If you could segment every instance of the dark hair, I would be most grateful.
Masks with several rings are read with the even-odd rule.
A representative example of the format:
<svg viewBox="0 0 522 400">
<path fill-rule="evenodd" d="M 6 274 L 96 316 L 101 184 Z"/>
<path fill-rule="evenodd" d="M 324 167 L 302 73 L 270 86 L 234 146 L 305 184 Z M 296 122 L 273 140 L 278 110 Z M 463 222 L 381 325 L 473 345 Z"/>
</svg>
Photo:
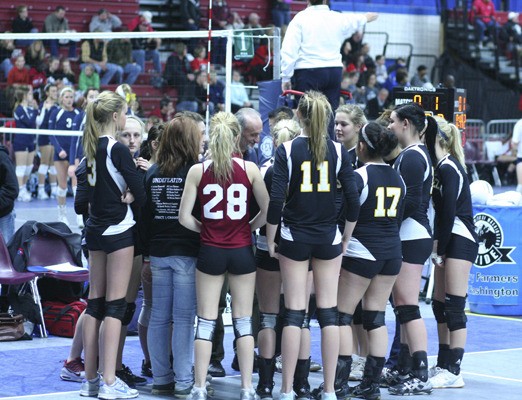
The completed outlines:
<svg viewBox="0 0 522 400">
<path fill-rule="evenodd" d="M 276 118 L 276 116 L 279 120 L 282 119 L 279 114 L 284 114 L 289 118 L 287 119 L 292 119 L 294 116 L 293 110 L 290 107 L 284 106 L 277 108 L 269 112 L 268 117 L 270 119 Z"/>
<path fill-rule="evenodd" d="M 433 165 L 436 165 L 437 161 L 435 153 L 435 142 L 437 137 L 438 131 L 438 125 L 436 120 L 432 116 L 427 116 L 426 118 L 428 122 L 425 132 L 425 142 Z"/>
<path fill-rule="evenodd" d="M 417 72 L 421 72 L 421 71 L 429 69 L 424 65 L 419 65 L 417 68 Z"/>
<path fill-rule="evenodd" d="M 312 6 L 321 5 L 323 4 L 323 0 L 309 0 L 309 1 Z"/>
<path fill-rule="evenodd" d="M 383 55 L 377 55 L 375 58 L 376 61 L 378 61 L 383 58 Z"/>
<path fill-rule="evenodd" d="M 55 12 L 62 11 L 62 10 L 65 11 L 65 10 L 64 6 L 60 5 L 58 5 L 57 7 L 56 5 Z"/>
<path fill-rule="evenodd" d="M 98 15 L 101 15 L 108 12 L 106 8 L 100 8 L 98 11 Z"/>
<path fill-rule="evenodd" d="M 167 97 L 163 97 L 160 101 L 160 109 L 164 107 L 168 106 L 169 103 L 173 101 L 171 99 Z"/>
<path fill-rule="evenodd" d="M 406 70 L 403 69 L 398 69 L 396 73 L 396 81 L 399 86 L 406 78 L 407 81 L 408 73 Z"/>
<path fill-rule="evenodd" d="M 394 110 L 401 121 L 403 121 L 406 119 L 413 125 L 420 136 L 424 133 L 427 123 L 425 111 L 419 104 L 415 103 L 408 103 L 400 106 Z"/>
<path fill-rule="evenodd" d="M 359 132 L 359 142 L 365 143 L 368 155 L 372 157 L 378 156 L 383 157 L 387 156 L 391 151 L 397 147 L 398 143 L 397 136 L 387 129 L 386 129 L 380 124 L 376 122 L 368 122 Z"/>
<path fill-rule="evenodd" d="M 152 127 L 149 129 L 147 139 L 142 141 L 140 148 L 140 156 L 148 160 L 152 158 L 154 151 L 152 147 L 152 141 L 160 142 L 161 136 L 165 129 L 165 124 L 162 122 L 150 126 Z"/>
</svg>

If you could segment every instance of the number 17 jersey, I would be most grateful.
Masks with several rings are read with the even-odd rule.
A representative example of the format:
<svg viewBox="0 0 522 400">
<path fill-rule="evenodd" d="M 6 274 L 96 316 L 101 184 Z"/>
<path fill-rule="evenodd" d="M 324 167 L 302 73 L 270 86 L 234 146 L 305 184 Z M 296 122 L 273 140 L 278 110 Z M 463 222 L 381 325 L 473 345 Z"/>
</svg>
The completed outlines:
<svg viewBox="0 0 522 400">
<path fill-rule="evenodd" d="M 222 248 L 239 248 L 252 245 L 252 235 L 250 227 L 250 215 L 249 210 L 252 193 L 252 185 L 247 174 L 245 161 L 238 158 L 232 158 L 232 164 L 233 170 L 232 179 L 224 184 L 219 183 L 214 175 L 212 167 L 212 161 L 208 160 L 202 163 L 203 172 L 198 189 L 198 196 L 201 206 L 201 220 L 202 224 L 200 238 L 202 244 Z"/>
</svg>

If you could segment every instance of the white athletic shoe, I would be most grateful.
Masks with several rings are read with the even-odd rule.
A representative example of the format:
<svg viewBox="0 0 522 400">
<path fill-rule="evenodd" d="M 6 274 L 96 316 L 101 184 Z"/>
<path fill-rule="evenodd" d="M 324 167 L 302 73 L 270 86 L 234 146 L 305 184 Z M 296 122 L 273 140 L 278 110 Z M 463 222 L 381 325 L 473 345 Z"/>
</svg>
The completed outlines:
<svg viewBox="0 0 522 400">
<path fill-rule="evenodd" d="M 240 400 L 259 400 L 260 398 L 257 394 L 255 390 L 256 389 L 250 388 L 252 389 L 241 389 L 240 398 Z"/>
<path fill-rule="evenodd" d="M 280 392 L 279 400 L 294 400 L 295 398 L 295 394 L 292 390 L 292 392 L 286 393 Z"/>
<path fill-rule="evenodd" d="M 129 399 L 138 397 L 139 393 L 138 390 L 129 388 L 129 386 L 120 379 L 116 377 L 115 381 L 112 385 L 104 384 L 99 388 L 98 397 L 100 399 L 112 400 L 117 399 Z"/>
<path fill-rule="evenodd" d="M 323 391 L 321 394 L 321 400 L 337 400 L 337 397 L 335 392 L 333 393 L 327 393 Z"/>
<path fill-rule="evenodd" d="M 102 379 L 101 378 L 99 374 L 94 380 L 88 380 L 84 379 L 81 385 L 80 394 L 80 396 L 89 397 L 94 397 L 98 396 L 100 388 L 103 383 Z"/>
<path fill-rule="evenodd" d="M 463 379 L 462 374 L 456 375 L 445 369 L 441 369 L 439 373 L 430 379 L 431 384 L 434 389 L 449 388 L 461 388 L 465 386 L 464 380 Z"/>
<path fill-rule="evenodd" d="M 207 400 L 207 392 L 206 388 L 202 388 L 194 386 L 193 387 L 190 393 L 186 399 L 187 400 Z"/>
<path fill-rule="evenodd" d="M 86 226 L 84 226 L 83 216 L 77 214 L 76 217 L 76 221 L 79 228 L 82 229 Z"/>
<path fill-rule="evenodd" d="M 429 368 L 428 372 L 428 376 L 430 379 L 439 374 L 443 371 L 444 371 L 444 369 L 437 366 L 438 365 L 433 365 L 433 366 Z"/>
<path fill-rule="evenodd" d="M 69 226 L 70 225 L 69 221 L 67 217 L 67 213 L 66 206 L 64 205 L 59 205 L 58 208 L 58 222 L 62 222 L 67 225 Z"/>
<path fill-rule="evenodd" d="M 363 377 L 366 360 L 366 358 L 365 357 L 361 357 L 353 356 L 353 362 L 350 373 L 349 380 L 354 381 L 361 381 Z"/>
<path fill-rule="evenodd" d="M 44 189 L 39 189 L 38 192 L 37 198 L 40 200 L 48 200 L 50 198 L 49 196 Z"/>
<path fill-rule="evenodd" d="M 30 192 L 28 192 L 25 186 L 25 185 L 20 188 L 18 197 L 18 201 L 26 202 L 30 202 L 32 200 L 32 196 Z"/>
</svg>

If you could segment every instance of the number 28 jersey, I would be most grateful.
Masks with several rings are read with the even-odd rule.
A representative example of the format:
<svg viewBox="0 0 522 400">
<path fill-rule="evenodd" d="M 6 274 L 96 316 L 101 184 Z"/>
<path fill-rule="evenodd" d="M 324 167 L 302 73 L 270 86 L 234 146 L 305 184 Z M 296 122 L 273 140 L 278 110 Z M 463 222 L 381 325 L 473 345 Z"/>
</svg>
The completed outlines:
<svg viewBox="0 0 522 400">
<path fill-rule="evenodd" d="M 252 235 L 250 227 L 250 215 L 249 210 L 252 193 L 252 185 L 247 174 L 245 161 L 238 158 L 232 158 L 232 164 L 233 170 L 232 179 L 224 184 L 220 184 L 215 177 L 212 168 L 212 161 L 208 160 L 202 163 L 203 173 L 198 189 L 198 196 L 201 206 L 201 220 L 202 224 L 200 238 L 202 244 L 222 248 L 239 248 L 252 245 Z"/>
</svg>

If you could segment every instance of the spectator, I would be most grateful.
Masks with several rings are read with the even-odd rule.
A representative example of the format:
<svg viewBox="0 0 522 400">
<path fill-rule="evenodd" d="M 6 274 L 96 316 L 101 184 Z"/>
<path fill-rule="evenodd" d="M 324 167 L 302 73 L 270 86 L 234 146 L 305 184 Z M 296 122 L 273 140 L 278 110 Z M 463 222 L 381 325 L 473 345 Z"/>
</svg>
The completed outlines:
<svg viewBox="0 0 522 400">
<path fill-rule="evenodd" d="M 206 71 L 207 66 L 206 51 L 205 47 L 202 45 L 200 45 L 195 48 L 193 52 L 194 58 L 195 59 L 190 62 L 190 65 L 192 72 L 196 73 L 200 71 Z"/>
<path fill-rule="evenodd" d="M 377 83 L 382 86 L 388 77 L 388 74 L 387 69 L 385 64 L 386 60 L 384 55 L 377 55 L 375 59 L 376 65 L 376 69 L 375 74 L 376 72 Z"/>
<path fill-rule="evenodd" d="M 216 24 L 216 29 L 226 29 L 228 25 L 232 23 L 234 16 L 225 0 L 221 0 L 216 3 L 218 4 L 213 5 L 213 20 Z"/>
<path fill-rule="evenodd" d="M 273 24 L 277 27 L 281 28 L 288 25 L 291 19 L 290 14 L 290 6 L 291 0 L 272 0 L 272 18 Z"/>
<path fill-rule="evenodd" d="M 368 101 L 366 109 L 366 113 L 369 120 L 374 120 L 378 118 L 382 112 L 390 106 L 389 93 L 387 89 L 383 88 L 379 90 L 377 97 L 373 98 L 372 100 Z"/>
<path fill-rule="evenodd" d="M 503 27 L 502 32 L 504 41 L 507 43 L 506 49 L 510 52 L 513 51 L 516 46 L 522 44 L 522 29 L 519 23 L 519 13 L 513 12 L 509 12 L 508 16 L 508 20 Z"/>
<path fill-rule="evenodd" d="M 217 5 L 213 9 L 213 25 L 216 30 L 220 30 L 227 29 L 228 24 L 232 23 L 234 18 L 225 0 L 220 0 Z M 226 61 L 226 38 L 222 37 L 214 37 L 212 40 L 212 63 L 214 64 L 225 65 Z M 190 51 L 196 45 L 191 42 Z"/>
<path fill-rule="evenodd" d="M 4 40 L 0 42 L 0 69 L 3 73 L 4 79 L 6 79 L 10 71 L 13 67 L 11 59 L 13 52 L 15 48 L 13 40 Z"/>
<path fill-rule="evenodd" d="M 188 84 L 189 81 L 194 81 L 195 76 L 191 71 L 189 62 L 187 58 L 187 46 L 183 43 L 180 42 L 175 45 L 175 51 L 167 60 L 163 77 L 169 86 L 174 86 L 179 89 Z"/>
<path fill-rule="evenodd" d="M 241 81 L 241 75 L 238 70 L 233 70 L 232 81 L 230 88 L 231 110 L 233 113 L 237 112 L 240 108 L 247 107 L 253 107 L 249 99 L 246 89 Z"/>
<path fill-rule="evenodd" d="M 17 7 L 17 17 L 13 20 L 12 27 L 13 33 L 34 33 L 38 32 L 38 28 L 34 28 L 32 21 L 28 16 L 28 9 L 26 5 L 21 5 Z M 16 43 L 17 46 L 25 47 L 30 45 L 34 40 L 23 39 L 25 40 L 17 40 Z"/>
<path fill-rule="evenodd" d="M 354 56 L 352 52 L 351 44 L 349 40 L 350 39 L 345 39 L 341 47 L 341 51 L 342 61 L 343 65 L 346 67 L 351 63 L 353 62 Z"/>
<path fill-rule="evenodd" d="M 0 144 L 0 227 L 0 231 L 6 243 L 10 240 L 14 233 L 15 229 L 15 216 L 13 212 L 15 200 L 17 199 L 19 191 L 19 186 L 15 172 L 15 168 L 10 158 L 8 150 L 4 146 Z"/>
<path fill-rule="evenodd" d="M 80 74 L 79 79 L 79 83 L 78 87 L 80 91 L 85 92 L 89 88 L 93 88 L 99 90 L 100 88 L 100 79 L 99 75 L 92 64 L 87 64 L 83 69 Z"/>
<path fill-rule="evenodd" d="M 49 33 L 64 33 L 69 31 L 68 21 L 65 17 L 66 12 L 64 7 L 60 5 L 56 7 L 54 12 L 46 17 L 44 25 L 44 32 Z M 59 39 L 50 39 L 49 41 L 51 56 L 55 57 L 59 57 L 58 47 L 63 44 L 63 45 L 68 44 L 69 46 L 69 59 L 76 59 L 76 42 L 70 40 L 66 43 L 58 40 Z"/>
<path fill-rule="evenodd" d="M 35 67 L 32 67 L 29 71 L 31 85 L 37 94 L 40 99 L 42 94 L 42 90 L 46 84 L 47 78 L 45 72 L 46 64 L 42 62 Z"/>
<path fill-rule="evenodd" d="M 118 69 L 118 85 L 124 82 L 130 85 L 134 84 L 142 70 L 140 66 L 137 63 L 133 62 L 133 54 L 131 40 L 126 38 L 123 39 L 112 39 L 107 45 L 108 62 L 117 65 Z M 126 79 L 123 78 L 126 74 Z"/>
<path fill-rule="evenodd" d="M 89 32 L 111 32 L 115 29 L 122 27 L 122 22 L 119 17 L 110 13 L 107 9 L 101 8 L 98 12 L 98 14 L 93 17 L 89 25 Z"/>
<path fill-rule="evenodd" d="M 142 72 L 145 73 L 145 61 L 152 60 L 156 74 L 161 75 L 162 70 L 160 59 L 160 55 L 158 49 L 161 44 L 161 39 L 157 38 L 140 38 L 131 40 L 132 46 L 132 56 L 134 60 L 140 67 Z M 129 30 L 137 32 L 152 32 L 153 30 L 151 25 L 152 15 L 149 11 L 144 11 L 138 18 L 138 22 L 137 26 L 133 23 L 129 24 Z"/>
<path fill-rule="evenodd" d="M 360 30 L 356 30 L 349 39 L 351 45 L 352 53 L 360 53 L 362 46 L 363 32 Z"/>
<path fill-rule="evenodd" d="M 199 0 L 181 0 L 181 18 L 183 22 L 185 30 L 191 31 L 195 31 L 199 30 L 199 25 L 201 17 L 200 10 L 200 4 Z"/>
<path fill-rule="evenodd" d="M 377 86 L 377 81 L 376 74 L 372 73 L 368 76 L 365 88 L 365 103 L 366 103 L 376 97 L 379 91 L 379 89 Z"/>
<path fill-rule="evenodd" d="M 253 40 L 254 44 L 254 49 L 257 49 L 261 43 L 261 39 L 259 36 L 263 34 L 263 28 L 260 24 L 260 18 L 258 14 L 256 13 L 250 13 L 248 17 L 248 22 L 245 27 L 245 29 L 251 29 L 250 34 L 254 36 Z"/>
<path fill-rule="evenodd" d="M 270 41 L 270 45 L 271 49 L 269 50 L 268 44 L 263 44 L 259 46 L 255 52 L 253 57 L 249 64 L 250 74 L 256 81 L 260 81 L 269 80 L 273 79 L 273 41 Z"/>
<path fill-rule="evenodd" d="M 405 69 L 399 69 L 396 74 L 396 86 L 403 87 L 411 86 L 408 80 L 408 71 Z"/>
<path fill-rule="evenodd" d="M 76 74 L 74 72 L 71 67 L 70 61 L 68 60 L 63 60 L 61 64 L 62 66 L 62 73 L 63 79 L 62 77 L 63 83 L 67 86 L 74 86 L 77 82 Z"/>
<path fill-rule="evenodd" d="M 388 69 L 388 74 L 390 75 L 400 68 L 407 68 L 406 60 L 402 57 L 398 57 L 393 65 L 391 65 Z"/>
<path fill-rule="evenodd" d="M 485 46 L 488 41 L 492 40 L 496 30 L 499 26 L 495 20 L 495 4 L 490 0 L 473 0 L 472 11 L 474 18 L 474 22 L 478 41 L 480 46 Z M 490 40 L 486 40 L 486 31 L 488 34 Z"/>
<path fill-rule="evenodd" d="M 23 55 L 19 55 L 16 59 L 14 68 L 11 69 L 7 77 L 7 82 L 9 86 L 28 85 L 30 84 L 30 80 L 29 71 L 25 66 L 25 59 Z"/>
<path fill-rule="evenodd" d="M 444 77 L 443 82 L 443 87 L 450 88 L 455 88 L 455 79 L 453 75 L 449 74 L 448 74 Z"/>
<path fill-rule="evenodd" d="M 124 98 L 128 106 L 127 115 L 138 115 L 138 110 L 140 109 L 140 105 L 137 99 L 136 93 L 134 93 L 132 87 L 128 84 L 125 83 L 120 85 L 116 88 L 115 92 L 123 98 Z"/>
<path fill-rule="evenodd" d="M 367 43 L 363 43 L 361 48 L 360 53 L 363 57 L 363 61 L 368 71 L 374 71 L 376 67 L 375 61 L 373 59 L 370 55 L 370 45 Z"/>
<path fill-rule="evenodd" d="M 228 25 L 227 25 L 226 29 L 230 29 L 237 30 L 244 29 L 245 25 L 241 16 L 236 12 L 232 12 L 232 22 Z"/>
<path fill-rule="evenodd" d="M 425 87 L 432 86 L 428 76 L 428 68 L 424 65 L 419 65 L 417 68 L 417 73 L 412 77 L 411 82 L 411 86 L 416 87 Z"/>
<path fill-rule="evenodd" d="M 48 68 L 45 71 L 47 79 L 47 83 L 55 83 L 62 80 L 63 79 L 63 75 L 60 69 L 60 61 L 58 58 L 52 57 L 49 62 Z"/>
<path fill-rule="evenodd" d="M 398 85 L 399 80 L 399 76 L 403 82 L 404 80 L 404 73 L 406 76 L 406 82 L 407 80 L 408 72 L 406 68 L 407 67 L 401 67 L 389 74 L 388 78 L 384 84 L 383 87 L 387 88 L 389 92 L 392 92 L 394 87 Z"/>
<path fill-rule="evenodd" d="M 149 117 L 155 116 L 161 119 L 161 121 L 166 122 L 170 121 L 174 117 L 175 111 L 173 101 L 169 97 L 165 96 L 160 100 L 160 104 L 159 108 L 154 108 Z"/>
<path fill-rule="evenodd" d="M 364 62 L 364 55 L 363 55 L 359 53 L 355 55 L 354 60 L 353 62 L 349 64 L 346 68 L 346 72 L 357 72 L 362 75 L 366 74 L 367 68 Z"/>
<path fill-rule="evenodd" d="M 211 71 L 210 76 L 209 100 L 213 105 L 214 111 L 224 111 L 225 109 L 224 105 L 225 101 L 224 94 L 224 86 L 222 82 L 217 79 L 217 75 L 215 71 Z"/>
<path fill-rule="evenodd" d="M 206 88 L 208 77 L 206 72 L 201 72 L 196 75 L 195 80 L 190 81 L 179 89 L 179 94 L 180 102 L 176 105 L 177 112 L 184 111 L 191 111 L 197 113 L 203 113 L 205 107 L 204 106 L 206 102 Z M 209 111 L 212 115 L 213 108 Z"/>
<path fill-rule="evenodd" d="M 82 70 L 85 66 L 85 64 L 92 64 L 100 76 L 100 85 L 108 85 L 114 76 L 118 71 L 118 66 L 108 62 L 106 43 L 103 39 L 88 39 L 83 42 L 81 52 Z"/>
<path fill-rule="evenodd" d="M 45 59 L 45 49 L 42 40 L 36 40 L 31 43 L 27 49 L 25 55 L 26 64 L 30 67 L 36 67 L 40 65 Z"/>
</svg>

